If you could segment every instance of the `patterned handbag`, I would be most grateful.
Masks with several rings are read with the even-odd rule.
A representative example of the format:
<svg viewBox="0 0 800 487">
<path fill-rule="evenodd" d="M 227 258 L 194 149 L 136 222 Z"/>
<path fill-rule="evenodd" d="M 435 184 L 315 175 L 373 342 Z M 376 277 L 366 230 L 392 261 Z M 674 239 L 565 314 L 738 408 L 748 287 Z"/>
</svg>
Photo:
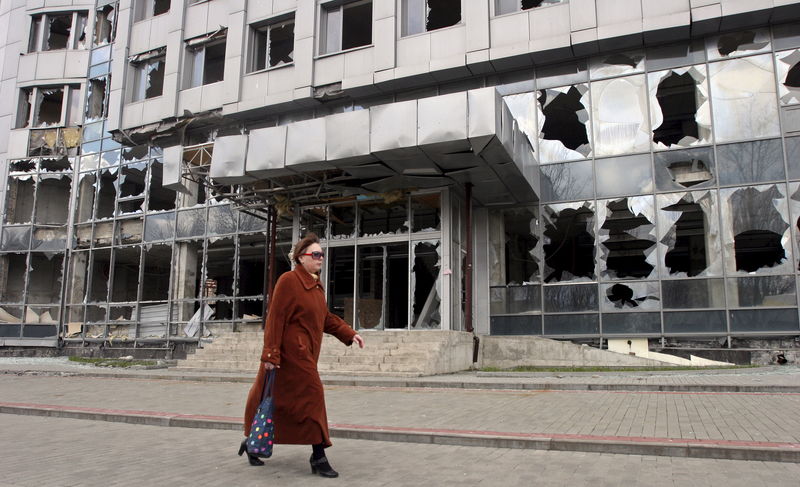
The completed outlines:
<svg viewBox="0 0 800 487">
<path fill-rule="evenodd" d="M 255 415 L 247 442 L 247 452 L 252 455 L 264 458 L 268 458 L 272 455 L 274 434 L 273 409 L 272 385 L 275 379 L 275 369 L 271 369 L 265 378 L 264 395 Z"/>
</svg>

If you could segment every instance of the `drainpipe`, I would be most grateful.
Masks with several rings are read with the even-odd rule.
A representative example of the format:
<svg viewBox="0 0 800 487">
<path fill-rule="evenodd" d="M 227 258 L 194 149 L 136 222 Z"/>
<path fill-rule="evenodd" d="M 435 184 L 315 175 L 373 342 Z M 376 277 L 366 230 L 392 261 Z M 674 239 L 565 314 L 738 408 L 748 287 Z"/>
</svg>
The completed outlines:
<svg viewBox="0 0 800 487">
<path fill-rule="evenodd" d="M 471 194 L 473 185 L 470 183 L 466 183 L 465 188 L 466 231 L 466 254 L 465 258 L 466 262 L 464 273 L 465 281 L 465 330 L 473 334 L 473 363 L 478 362 L 479 344 L 479 337 L 474 333 L 472 307 L 473 289 L 472 268 L 473 270 L 472 258 L 472 243 L 473 239 L 472 234 L 472 205 Z"/>
</svg>

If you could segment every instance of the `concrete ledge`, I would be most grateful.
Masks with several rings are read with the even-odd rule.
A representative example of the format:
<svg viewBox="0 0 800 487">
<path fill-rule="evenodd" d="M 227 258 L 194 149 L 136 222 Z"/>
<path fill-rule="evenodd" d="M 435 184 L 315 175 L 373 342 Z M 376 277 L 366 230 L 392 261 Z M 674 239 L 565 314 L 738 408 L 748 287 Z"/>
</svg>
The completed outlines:
<svg viewBox="0 0 800 487">
<path fill-rule="evenodd" d="M 469 431 L 331 424 L 330 428 L 331 436 L 340 438 L 395 442 L 418 443 L 497 448 L 572 451 L 641 455 L 783 462 L 795 463 L 800 461 L 800 443 L 783 443 L 655 438 L 532 433 L 515 433 L 484 431 Z M 241 431 L 242 424 L 239 418 L 176 414 L 146 411 L 111 410 L 35 404 L 0 403 L 0 413 L 117 422 L 158 426 Z"/>
</svg>

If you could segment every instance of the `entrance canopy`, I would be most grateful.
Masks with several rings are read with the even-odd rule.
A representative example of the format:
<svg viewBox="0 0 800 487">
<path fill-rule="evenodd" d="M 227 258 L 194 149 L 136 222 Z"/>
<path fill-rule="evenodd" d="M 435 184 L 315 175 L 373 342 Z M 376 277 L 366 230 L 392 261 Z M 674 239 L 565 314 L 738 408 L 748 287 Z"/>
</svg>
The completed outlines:
<svg viewBox="0 0 800 487">
<path fill-rule="evenodd" d="M 510 111 L 493 87 L 471 91 L 388 104 L 274 127 L 252 130 L 248 134 L 218 137 L 215 142 L 209 175 L 216 183 L 226 185 L 240 184 L 258 186 L 259 181 L 270 181 L 279 186 L 289 186 L 288 181 L 300 175 L 310 175 L 323 185 L 346 194 L 371 193 L 430 188 L 471 183 L 473 198 L 483 205 L 526 203 L 537 201 L 538 185 L 538 170 L 529 140 L 519 128 Z"/>
</svg>

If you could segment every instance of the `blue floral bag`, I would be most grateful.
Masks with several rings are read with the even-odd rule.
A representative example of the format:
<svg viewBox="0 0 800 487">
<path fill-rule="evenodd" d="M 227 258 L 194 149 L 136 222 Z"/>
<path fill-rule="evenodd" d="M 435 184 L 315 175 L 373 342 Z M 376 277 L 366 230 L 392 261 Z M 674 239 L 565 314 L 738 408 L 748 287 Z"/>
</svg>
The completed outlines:
<svg viewBox="0 0 800 487">
<path fill-rule="evenodd" d="M 262 401 L 257 409 L 247 442 L 247 450 L 249 454 L 264 458 L 269 458 L 272 454 L 274 436 L 273 407 L 272 386 L 275 379 L 275 369 L 272 369 L 267 375 L 265 379 L 264 395 Z"/>
</svg>

